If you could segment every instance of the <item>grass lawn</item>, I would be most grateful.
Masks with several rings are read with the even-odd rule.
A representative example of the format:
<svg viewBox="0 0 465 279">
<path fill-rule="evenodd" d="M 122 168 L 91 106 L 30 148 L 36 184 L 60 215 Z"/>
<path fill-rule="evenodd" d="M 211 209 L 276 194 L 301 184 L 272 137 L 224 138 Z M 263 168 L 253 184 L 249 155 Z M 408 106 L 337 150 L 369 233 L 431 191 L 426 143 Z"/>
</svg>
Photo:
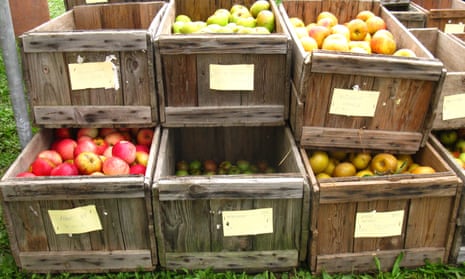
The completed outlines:
<svg viewBox="0 0 465 279">
<path fill-rule="evenodd" d="M 252 274 L 225 272 L 213 272 L 209 270 L 203 270 L 191 272 L 183 270 L 179 272 L 171 272 L 158 270 L 151 272 L 138 272 L 118 273 L 96 274 L 29 274 L 18 270 L 11 254 L 7 233 L 2 219 L 0 219 L 0 278 L 23 278 L 44 279 L 48 278 L 91 279 L 117 278 L 118 279 L 141 278 L 168 278 L 172 279 L 179 278 L 213 278 L 217 279 L 250 278 L 307 278 L 340 279 L 357 278 L 361 279 L 382 278 L 433 278 L 465 278 L 465 265 L 459 266 L 428 263 L 421 267 L 416 269 L 401 269 L 396 264 L 390 272 L 377 272 L 369 274 L 361 274 L 357 275 L 347 274 L 337 274 L 333 275 L 323 274 L 319 276 L 313 276 L 307 269 L 300 269 L 292 272 L 280 273 L 263 272 L 258 274 Z M 21 149 L 18 138 L 11 104 L 4 64 L 2 56 L 0 56 L 0 168 L 0 178 L 18 155 Z M 64 10 L 63 0 L 49 0 L 50 12 L 52 17 L 62 14 Z"/>
</svg>

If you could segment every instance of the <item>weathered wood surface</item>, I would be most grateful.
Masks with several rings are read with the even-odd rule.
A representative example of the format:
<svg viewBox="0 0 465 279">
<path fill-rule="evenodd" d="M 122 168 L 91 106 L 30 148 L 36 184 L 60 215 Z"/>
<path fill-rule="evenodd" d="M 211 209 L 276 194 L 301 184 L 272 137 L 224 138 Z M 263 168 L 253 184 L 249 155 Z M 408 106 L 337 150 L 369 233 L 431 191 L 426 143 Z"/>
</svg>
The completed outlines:
<svg viewBox="0 0 465 279">
<path fill-rule="evenodd" d="M 203 268 L 210 265 L 216 270 L 227 268 L 264 271 L 271 267 L 288 269 L 296 266 L 306 258 L 307 250 L 309 211 L 309 193 L 308 183 L 304 174 L 305 169 L 299 155 L 299 151 L 288 128 L 280 127 L 243 127 L 224 127 L 168 128 L 163 131 L 158 162 L 155 172 L 152 193 L 160 265 L 170 269 L 176 269 L 182 266 L 190 269 Z M 232 161 L 244 158 L 251 160 L 261 158 L 277 165 L 277 172 L 273 174 L 196 176 L 180 177 L 174 176 L 175 163 L 182 159 L 189 161 L 195 159 L 203 160 L 211 158 L 219 162 L 226 159 Z M 273 208 L 273 233 L 266 234 L 224 237 L 222 226 L 222 212 L 226 210 L 250 210 L 260 208 Z M 244 262 L 243 257 L 253 257 L 262 253 L 270 256 L 265 258 L 266 263 L 259 261 Z M 283 257 L 274 258 L 277 251 L 283 251 Z"/>
<path fill-rule="evenodd" d="M 406 8 L 407 9 L 395 9 L 395 10 L 388 7 L 389 11 L 406 27 L 409 28 L 424 28 L 426 23 L 426 16 L 423 11 L 419 9 L 417 4 L 410 2 Z"/>
<path fill-rule="evenodd" d="M 418 4 L 419 9 L 426 15 L 426 22 L 425 27 L 435 27 L 443 31 L 445 30 L 445 25 L 450 23 L 451 24 L 457 24 L 465 22 L 465 2 L 458 0 L 436 1 L 430 1 L 414 0 L 414 2 Z"/>
<path fill-rule="evenodd" d="M 93 4 L 88 4 L 86 0 L 64 0 L 65 9 L 68 10 L 74 9 L 76 7 L 74 6 L 87 5 L 95 5 Z M 144 0 L 101 0 L 100 3 L 96 3 L 99 4 L 110 4 L 121 3 L 140 2 L 150 2 L 152 1 Z"/>
<path fill-rule="evenodd" d="M 155 49 L 156 72 L 160 107 L 160 121 L 164 127 L 194 126 L 269 125 L 281 125 L 287 120 L 289 113 L 290 76 L 291 58 L 290 48 L 291 44 L 289 35 L 280 16 L 275 3 L 271 1 L 271 7 L 276 16 L 276 30 L 272 34 L 266 35 L 218 34 L 190 34 L 180 35 L 172 34 L 171 26 L 177 14 L 183 14 L 204 20 L 219 7 L 228 8 L 232 6 L 233 1 L 224 1 L 208 2 L 176 1 L 176 7 L 175 12 L 167 12 L 163 19 L 154 43 Z M 209 66 L 213 64 L 226 65 L 254 65 L 253 78 L 254 82 L 252 90 L 214 90 L 210 88 L 210 72 Z M 275 106 L 282 106 L 282 109 L 275 109 Z"/>
<path fill-rule="evenodd" d="M 290 27 L 289 17 L 297 16 L 308 22 L 314 22 L 318 13 L 326 8 L 337 15 L 338 19 L 343 23 L 352 18 L 362 9 L 368 9 L 383 18 L 398 43 L 398 48 L 409 48 L 417 52 L 417 58 L 396 57 L 381 55 L 355 54 L 317 50 L 310 53 L 304 51 L 294 31 L 290 29 L 293 45 L 293 64 L 291 75 L 298 98 L 291 96 L 293 112 L 304 115 L 289 115 L 296 138 L 302 144 L 308 144 L 304 140 L 318 138 L 310 133 L 304 133 L 306 128 L 332 128 L 339 129 L 339 134 L 343 135 L 352 130 L 347 139 L 351 144 L 360 143 L 354 147 L 365 148 L 364 143 L 372 142 L 372 138 L 380 141 L 377 148 L 401 151 L 410 153 L 416 151 L 425 144 L 432 125 L 432 115 L 445 74 L 444 65 L 437 59 L 384 7 L 379 6 L 379 2 L 371 1 L 346 1 L 339 3 L 329 3 L 326 7 L 326 1 L 284 1 L 279 7 L 286 24 Z M 380 92 L 378 103 L 373 117 L 353 117 L 329 113 L 333 90 L 337 88 L 350 89 L 357 85 L 363 90 L 371 90 Z M 331 147 L 329 138 L 317 139 L 314 146 Z M 378 139 L 376 135 L 377 131 L 393 131 L 391 138 Z M 406 147 L 402 141 L 409 134 L 409 143 Z M 411 141 L 416 141 L 416 146 L 410 145 Z M 395 133 L 400 133 L 397 139 Z M 377 147 L 372 144 L 369 148 Z"/>
<path fill-rule="evenodd" d="M 434 174 L 416 175 L 401 174 L 396 175 L 358 178 L 360 177 L 332 178 L 317 180 L 308 162 L 307 150 L 301 148 L 301 154 L 308 173 L 311 184 L 312 207 L 310 228 L 313 236 L 309 242 L 309 248 L 310 254 L 308 262 L 312 270 L 320 272 L 324 269 L 331 272 L 348 272 L 361 267 L 361 271 L 376 270 L 371 264 L 373 255 L 380 253 L 396 258 L 400 250 L 408 253 L 422 250 L 437 249 L 434 253 L 426 256 L 436 256 L 430 260 L 439 259 L 443 262 L 447 262 L 450 255 L 457 223 L 456 217 L 458 212 L 463 183 L 449 163 L 429 141 L 421 150 L 414 155 L 414 161 L 424 165 L 430 165 L 438 171 Z M 400 210 L 405 212 L 401 235 L 389 237 L 355 238 L 355 222 L 357 213 L 364 212 L 381 212 Z M 418 266 L 424 263 L 423 259 L 411 262 L 411 266 Z M 441 257 L 436 257 L 439 252 Z"/>
</svg>

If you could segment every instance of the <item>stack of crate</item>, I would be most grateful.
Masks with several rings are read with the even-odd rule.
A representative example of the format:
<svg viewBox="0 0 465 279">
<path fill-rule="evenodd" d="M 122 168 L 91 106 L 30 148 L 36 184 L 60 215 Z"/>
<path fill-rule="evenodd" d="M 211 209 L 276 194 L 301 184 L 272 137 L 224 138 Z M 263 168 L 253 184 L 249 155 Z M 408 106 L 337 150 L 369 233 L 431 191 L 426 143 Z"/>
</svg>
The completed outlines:
<svg viewBox="0 0 465 279">
<path fill-rule="evenodd" d="M 425 260 L 447 262 L 453 240 L 462 182 L 454 170 L 433 146 L 429 136 L 446 73 L 443 63 L 434 57 L 423 44 L 384 7 L 377 1 L 291 1 L 284 1 L 279 7 L 293 40 L 292 94 L 289 120 L 311 182 L 310 233 L 308 256 L 308 265 L 313 272 L 360 272 L 377 270 L 375 256 L 384 270 L 392 268 L 397 257 L 403 254 L 400 266 L 411 267 L 423 265 Z M 330 11 L 342 22 L 346 22 L 362 10 L 369 10 L 383 18 L 397 42 L 397 48 L 411 48 L 418 57 L 398 57 L 375 54 L 365 54 L 319 50 L 305 52 L 290 21 L 290 17 L 299 17 L 306 23 L 315 22 L 318 14 L 323 11 Z M 411 155 L 418 163 L 435 167 L 436 174 L 401 174 L 382 176 L 317 178 L 309 163 L 310 154 L 317 150 L 332 152 L 363 152 L 401 154 Z M 373 107 L 362 94 L 377 93 L 378 98 Z M 396 232 L 391 232 L 393 226 L 398 228 Z"/>
<path fill-rule="evenodd" d="M 106 5 L 79 6 L 23 34 L 20 40 L 24 73 L 33 122 L 40 129 L 5 174 L 0 183 L 2 206 L 13 256 L 18 267 L 25 271 L 41 273 L 65 272 L 82 273 L 120 271 L 153 270 L 158 262 L 149 187 L 153 176 L 161 132 L 158 121 L 158 108 L 155 85 L 152 41 L 165 11 L 169 6 L 165 1 Z M 56 134 L 58 130 L 75 132 L 82 128 L 112 128 L 129 131 L 140 128 L 150 128 L 154 132 L 145 174 L 141 175 L 97 176 L 93 175 L 28 177 L 18 178 L 18 174 L 27 170 L 41 151 L 47 149 L 57 140 Z"/>
</svg>

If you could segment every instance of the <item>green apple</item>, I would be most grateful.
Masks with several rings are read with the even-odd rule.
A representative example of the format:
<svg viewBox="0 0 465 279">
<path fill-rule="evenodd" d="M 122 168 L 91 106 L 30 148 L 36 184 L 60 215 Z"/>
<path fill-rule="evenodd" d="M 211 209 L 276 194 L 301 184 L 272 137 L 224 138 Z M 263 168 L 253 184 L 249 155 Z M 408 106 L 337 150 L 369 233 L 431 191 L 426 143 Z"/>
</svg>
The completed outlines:
<svg viewBox="0 0 465 279">
<path fill-rule="evenodd" d="M 272 33 L 275 27 L 275 17 L 273 12 L 269 10 L 263 10 L 257 15 L 256 20 L 256 24 L 257 26 L 266 27 Z"/>
<path fill-rule="evenodd" d="M 465 163 L 465 152 L 461 152 L 463 153 L 460 153 L 458 159 L 459 159 L 463 162 Z"/>
<path fill-rule="evenodd" d="M 258 13 L 263 10 L 268 10 L 270 9 L 270 5 L 269 1 L 265 0 L 258 0 L 252 4 L 250 8 L 250 11 L 253 17 L 257 17 Z"/>
<path fill-rule="evenodd" d="M 248 9 L 242 10 L 241 8 L 240 10 L 233 12 L 231 12 L 231 14 L 229 18 L 229 22 L 232 22 L 237 23 L 237 21 L 239 18 L 243 18 L 252 17 L 252 16 Z"/>
<path fill-rule="evenodd" d="M 249 11 L 247 7 L 243 5 L 239 4 L 235 4 L 230 8 L 230 12 L 231 14 L 238 11 Z"/>
<path fill-rule="evenodd" d="M 217 24 L 221 26 L 226 26 L 229 22 L 229 17 L 227 14 L 223 13 L 219 13 L 211 15 L 207 18 L 207 22 L 206 20 L 207 25 L 213 24 Z"/>
<path fill-rule="evenodd" d="M 456 142 L 455 147 L 458 152 L 465 152 L 465 139 L 460 139 Z"/>
<path fill-rule="evenodd" d="M 222 8 L 217 10 L 213 13 L 216 14 L 220 14 L 227 15 L 228 19 L 231 14 L 229 10 L 227 9 Z"/>
<path fill-rule="evenodd" d="M 199 32 L 202 28 L 206 27 L 207 25 L 205 22 L 201 21 L 196 21 L 192 22 L 187 22 L 180 28 L 180 32 L 183 34 L 190 34 Z"/>
<path fill-rule="evenodd" d="M 190 17 L 186 15 L 182 14 L 181 14 L 177 16 L 176 15 L 175 22 L 190 22 L 192 21 Z"/>
<path fill-rule="evenodd" d="M 255 34 L 270 34 L 270 31 L 265 27 L 258 26 L 260 27 L 255 27 Z"/>
<path fill-rule="evenodd" d="M 249 27 L 239 26 L 239 29 L 235 32 L 238 34 L 255 34 L 255 28 Z"/>
<path fill-rule="evenodd" d="M 172 27 L 173 33 L 178 34 L 182 33 L 181 30 L 182 26 L 184 26 L 185 22 L 181 21 L 177 21 L 173 23 Z"/>
<path fill-rule="evenodd" d="M 256 26 L 256 21 L 254 17 L 241 17 L 237 19 L 236 24 L 240 26 L 247 27 L 255 28 L 254 27 Z"/>
<path fill-rule="evenodd" d="M 222 26 L 218 29 L 217 29 L 215 33 L 236 33 L 234 28 L 230 26 L 226 25 L 228 26 Z"/>
<path fill-rule="evenodd" d="M 210 24 L 200 30 L 199 33 L 216 33 L 223 27 L 217 24 Z"/>
<path fill-rule="evenodd" d="M 454 144 L 457 140 L 458 136 L 457 132 L 454 130 L 450 130 L 452 131 L 441 131 L 440 134 L 440 138 L 439 138 L 442 144 L 443 143 L 445 145 L 450 145 Z"/>
</svg>

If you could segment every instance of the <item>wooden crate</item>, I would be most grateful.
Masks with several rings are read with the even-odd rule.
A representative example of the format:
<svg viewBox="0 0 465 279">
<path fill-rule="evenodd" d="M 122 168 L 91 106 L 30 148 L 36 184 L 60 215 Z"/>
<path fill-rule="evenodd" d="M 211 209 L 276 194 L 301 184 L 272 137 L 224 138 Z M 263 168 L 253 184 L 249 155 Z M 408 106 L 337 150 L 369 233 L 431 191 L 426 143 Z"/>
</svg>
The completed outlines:
<svg viewBox="0 0 465 279">
<path fill-rule="evenodd" d="M 463 33 L 448 33 L 448 37 L 449 36 L 458 41 L 462 44 L 465 45 L 465 32 L 461 32 Z"/>
<path fill-rule="evenodd" d="M 155 41 L 158 91 L 160 106 L 160 122 L 164 127 L 198 126 L 271 125 L 284 125 L 288 117 L 290 86 L 289 80 L 291 63 L 290 46 L 290 38 L 274 1 L 270 1 L 276 20 L 275 32 L 266 35 L 246 34 L 172 34 L 172 25 L 177 14 L 186 14 L 194 20 L 205 20 L 218 8 L 230 8 L 235 2 L 250 6 L 255 0 L 233 1 L 229 0 L 212 3 L 208 1 L 187 1 L 175 0 L 175 8 L 167 13 L 159 30 L 160 34 Z M 212 89 L 210 79 L 210 65 L 224 65 L 226 74 L 241 65 L 253 65 L 253 70 L 246 73 L 242 78 L 249 80 L 253 78 L 253 86 L 249 88 L 238 87 L 241 83 L 231 84 L 217 90 Z"/>
<path fill-rule="evenodd" d="M 66 10 L 70 10 L 74 8 L 75 6 L 84 5 L 106 4 L 121 3 L 140 2 L 150 2 L 152 1 L 142 0 L 91 0 L 93 1 L 85 0 L 64 0 L 64 5 Z"/>
<path fill-rule="evenodd" d="M 279 7 L 287 26 L 291 26 L 289 17 L 298 16 L 306 22 L 314 22 L 317 15 L 324 10 L 329 10 L 337 16 L 340 22 L 346 22 L 362 10 L 370 10 L 381 16 L 396 39 L 398 48 L 410 48 L 417 54 L 417 58 L 371 54 L 360 54 L 320 50 L 305 52 L 294 31 L 289 27 L 293 43 L 292 91 L 291 96 L 290 123 L 297 141 L 304 146 L 378 149 L 414 153 L 425 144 L 431 124 L 431 112 L 436 103 L 445 73 L 443 64 L 432 55 L 398 20 L 376 1 L 345 1 L 343 5 L 336 1 L 285 1 Z M 334 89 L 351 89 L 355 86 L 362 90 L 379 92 L 375 113 L 362 116 L 352 116 L 341 113 L 330 113 L 332 98 Z"/>
<path fill-rule="evenodd" d="M 454 39 L 436 28 L 409 29 L 435 57 L 442 61 L 447 71 L 441 92 L 439 101 L 434 112 L 434 118 L 432 128 L 436 130 L 459 128 L 465 126 L 465 114 L 460 115 L 463 107 L 455 108 L 453 104 L 461 101 L 459 100 L 451 102 L 449 98 L 459 97 L 461 93 L 465 92 L 465 58 L 462 53 L 465 53 L 465 45 Z"/>
<path fill-rule="evenodd" d="M 390 10 L 403 10 L 407 9 L 410 4 L 410 0 L 381 0 L 380 3 L 384 6 Z"/>
<path fill-rule="evenodd" d="M 449 258 L 449 263 L 454 264 L 460 264 L 465 261 L 465 193 L 463 190 L 461 193 L 459 209 L 458 209 L 455 232 L 454 238 L 452 244 L 451 250 Z M 463 181 L 465 181 L 465 174 L 464 170 L 460 166 L 456 164 L 456 160 L 452 157 L 450 153 L 433 133 L 430 137 L 430 141 L 432 145 L 436 148 L 438 152 L 443 158 L 454 170 L 461 179 Z"/>
<path fill-rule="evenodd" d="M 415 162 L 435 168 L 437 172 L 433 174 L 404 174 L 364 177 L 344 177 L 317 180 L 309 163 L 305 163 L 311 184 L 311 215 L 309 251 L 309 268 L 317 274 L 324 270 L 328 272 L 360 272 L 377 271 L 375 257 L 380 260 L 382 270 L 391 270 L 397 257 L 402 253 L 404 254 L 400 266 L 413 268 L 424 265 L 425 261 L 447 263 L 455 230 L 457 209 L 462 186 L 462 181 L 428 141 L 422 149 L 413 155 Z M 388 236 L 367 234 L 363 237 L 355 237 L 356 221 L 359 214 L 372 213 L 394 214 L 396 211 L 403 212 L 403 216 L 384 219 L 378 215 L 371 216 L 385 221 L 377 222 L 378 227 L 395 222 L 401 226 L 401 233 Z M 308 162 L 307 150 L 302 148 L 301 152 L 304 162 Z"/>
<path fill-rule="evenodd" d="M 25 272 L 44 273 L 94 273 L 124 271 L 154 270 L 158 262 L 152 214 L 152 208 L 149 189 L 156 162 L 161 129 L 157 127 L 150 149 L 146 175 L 104 176 L 50 176 L 27 178 L 16 178 L 17 174 L 26 170 L 40 151 L 49 148 L 53 140 L 53 129 L 43 129 L 36 134 L 5 174 L 0 182 L 3 217 L 8 232 L 11 250 L 17 266 Z M 81 210 L 86 206 L 95 206 L 102 229 L 73 234 L 59 234 L 55 233 L 49 211 L 54 210 Z M 83 224 L 92 224 L 91 220 L 96 215 L 91 213 L 81 216 Z M 63 218 L 72 218 L 71 213 L 64 213 Z"/>
<path fill-rule="evenodd" d="M 282 126 L 272 126 L 250 127 L 201 127 L 167 128 L 163 130 L 158 161 L 155 172 L 152 191 L 159 261 L 161 267 L 172 270 L 213 268 L 214 270 L 247 271 L 289 270 L 299 266 L 306 258 L 309 222 L 309 187 L 303 164 L 289 128 Z M 245 159 L 251 161 L 263 159 L 276 167 L 276 173 L 256 174 L 175 176 L 175 163 L 181 160 L 197 160 L 213 159 L 217 161 Z M 257 210 L 272 211 L 265 223 L 272 227 L 272 231 L 257 232 L 250 222 L 245 223 Z M 224 226 L 229 223 L 221 220 L 226 216 L 226 212 L 244 214 L 246 220 L 237 224 L 235 228 L 244 228 L 243 234 L 225 233 Z M 256 224 L 264 224 L 264 219 L 258 218 Z"/>
<path fill-rule="evenodd" d="M 414 3 L 418 4 L 418 8 L 426 15 L 426 22 L 425 27 L 436 27 L 443 31 L 445 31 L 446 24 L 465 24 L 465 3 L 461 0 L 434 0 L 436 1 L 428 0 L 413 0 Z"/>
<path fill-rule="evenodd" d="M 397 7 L 385 6 L 405 27 L 410 28 L 421 28 L 425 27 L 426 21 L 426 16 L 422 10 L 418 6 L 418 5 L 412 2 L 405 7 Z"/>
<path fill-rule="evenodd" d="M 54 128 L 65 126 L 97 127 L 106 126 L 146 126 L 150 124 L 154 126 L 158 123 L 158 106 L 155 87 L 153 52 L 152 39 L 156 32 L 163 12 L 169 6 L 164 2 L 149 2 L 145 3 L 132 3 L 80 6 L 24 34 L 21 38 L 21 48 L 23 55 L 23 68 L 33 120 L 39 127 Z"/>
</svg>

